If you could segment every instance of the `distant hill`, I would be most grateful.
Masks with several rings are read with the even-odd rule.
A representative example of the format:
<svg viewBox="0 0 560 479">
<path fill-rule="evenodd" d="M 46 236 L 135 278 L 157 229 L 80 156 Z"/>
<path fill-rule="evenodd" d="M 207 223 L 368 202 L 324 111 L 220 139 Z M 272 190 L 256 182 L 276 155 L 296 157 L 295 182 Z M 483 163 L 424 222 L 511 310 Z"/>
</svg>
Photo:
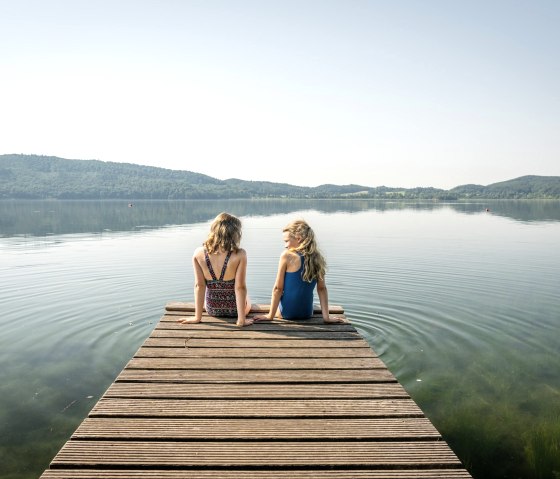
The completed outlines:
<svg viewBox="0 0 560 479">
<path fill-rule="evenodd" d="M 487 186 L 465 185 L 448 190 L 432 188 L 415 188 L 411 189 L 354 185 L 323 185 L 315 187 L 303 187 L 287 184 L 262 181 L 247 181 L 239 179 L 220 180 L 195 172 L 174 170 L 126 163 L 106 162 L 95 160 L 72 160 L 49 156 L 8 154 L 0 156 L 0 199 L 217 199 L 250 198 L 347 198 L 404 199 L 517 198 L 560 198 L 560 177 L 527 176 Z"/>
<path fill-rule="evenodd" d="M 542 198 L 547 199 L 560 198 L 560 177 L 556 176 L 541 176 L 529 175 L 510 180 L 496 183 L 485 186 L 479 185 L 464 185 L 453 188 L 448 192 L 452 195 L 456 195 L 459 198 L 486 198 L 509 199 L 521 199 Z"/>
</svg>

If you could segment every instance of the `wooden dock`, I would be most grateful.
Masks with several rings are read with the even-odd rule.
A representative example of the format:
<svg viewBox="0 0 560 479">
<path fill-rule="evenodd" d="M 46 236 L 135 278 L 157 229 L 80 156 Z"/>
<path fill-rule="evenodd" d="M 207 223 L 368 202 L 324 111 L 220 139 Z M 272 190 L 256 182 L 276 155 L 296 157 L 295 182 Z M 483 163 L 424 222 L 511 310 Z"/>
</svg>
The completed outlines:
<svg viewBox="0 0 560 479">
<path fill-rule="evenodd" d="M 320 316 L 306 321 L 274 321 L 239 329 L 232 320 L 204 317 L 201 324 L 180 325 L 176 319 L 194 314 L 191 303 L 169 303 L 166 312 L 149 337 L 43 473 L 41 479 L 157 479 L 183 479 L 309 479 L 466 479 L 471 477 L 431 423 L 351 324 L 324 325 Z M 267 311 L 268 305 L 254 307 L 253 312 Z M 344 314 L 340 307 L 331 306 L 331 313 Z"/>
</svg>

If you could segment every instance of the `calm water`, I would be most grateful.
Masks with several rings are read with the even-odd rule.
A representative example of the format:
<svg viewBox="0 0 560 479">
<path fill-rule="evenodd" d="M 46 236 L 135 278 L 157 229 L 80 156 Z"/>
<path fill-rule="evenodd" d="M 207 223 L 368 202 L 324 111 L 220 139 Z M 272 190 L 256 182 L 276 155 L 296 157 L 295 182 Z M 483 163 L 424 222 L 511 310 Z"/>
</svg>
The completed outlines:
<svg viewBox="0 0 560 479">
<path fill-rule="evenodd" d="M 136 202 L 130 209 L 126 202 L 0 202 L 0 478 L 37 478 L 155 326 L 167 302 L 175 300 L 192 301 L 191 251 L 205 238 L 211 219 L 224 209 L 243 218 L 244 232 L 242 244 L 249 254 L 248 287 L 253 301 L 268 303 L 281 247 L 281 227 L 300 216 L 312 224 L 329 264 L 327 279 L 331 303 L 343 305 L 347 314 L 447 440 L 475 478 L 554 478 L 560 467 L 560 202 L 419 203 L 351 201 Z"/>
</svg>

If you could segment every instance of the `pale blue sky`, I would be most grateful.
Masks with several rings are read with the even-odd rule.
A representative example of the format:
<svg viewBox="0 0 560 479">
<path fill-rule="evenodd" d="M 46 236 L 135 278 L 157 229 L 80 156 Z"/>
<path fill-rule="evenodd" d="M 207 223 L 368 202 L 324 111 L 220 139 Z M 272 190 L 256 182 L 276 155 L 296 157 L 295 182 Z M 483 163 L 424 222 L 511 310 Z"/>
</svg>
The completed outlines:
<svg viewBox="0 0 560 479">
<path fill-rule="evenodd" d="M 46 154 L 67 158 L 127 162 L 200 172 L 223 180 L 231 177 L 315 186 L 324 183 L 448 188 L 467 183 L 487 184 L 529 174 L 560 176 L 560 0 L 497 1 L 493 0 L 282 0 L 0 0 L 0 153 Z"/>
</svg>

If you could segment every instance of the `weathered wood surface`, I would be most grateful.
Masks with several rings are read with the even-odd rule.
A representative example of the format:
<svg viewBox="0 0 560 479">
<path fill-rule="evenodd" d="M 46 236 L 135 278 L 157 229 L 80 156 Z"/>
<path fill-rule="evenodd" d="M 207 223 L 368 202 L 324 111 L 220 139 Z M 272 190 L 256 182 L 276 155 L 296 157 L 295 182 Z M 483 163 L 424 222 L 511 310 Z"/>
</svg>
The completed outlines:
<svg viewBox="0 0 560 479">
<path fill-rule="evenodd" d="M 295 399 L 299 400 L 313 398 L 312 400 L 325 399 L 353 399 L 357 400 L 366 399 L 408 399 L 409 396 L 399 383 L 374 383 L 308 384 L 219 384 L 147 383 L 135 383 L 115 382 L 109 387 L 102 400 L 110 398 L 167 399 L 206 399 L 210 400 L 225 399 L 248 399 L 271 400 L 282 399 L 286 400 Z"/>
<path fill-rule="evenodd" d="M 304 469 L 266 470 L 211 469 L 165 470 L 159 469 L 153 470 L 144 468 L 135 470 L 118 470 L 114 469 L 106 470 L 102 469 L 62 470 L 52 469 L 44 472 L 42 479 L 241 479 L 376 479 L 468 479 L 472 477 L 463 469 L 423 469 L 368 470 L 358 469 L 344 470 L 340 469 L 332 470 L 327 469 L 323 470 L 319 469 L 308 470 Z"/>
<path fill-rule="evenodd" d="M 313 417 L 319 418 L 352 417 L 418 417 L 423 416 L 422 412 L 412 400 L 370 399 L 275 399 L 195 399 L 166 399 L 148 400 L 135 398 L 127 399 L 102 398 L 90 413 L 90 417 L 177 417 L 205 417 L 210 416 L 225 417 L 298 417 L 302 418 Z"/>
<path fill-rule="evenodd" d="M 373 358 L 377 357 L 371 349 L 367 348 L 313 348 L 313 350 L 308 352 L 306 358 L 301 358 L 301 351 L 297 348 L 280 348 L 250 347 L 240 348 L 224 347 L 220 348 L 198 347 L 185 347 L 181 345 L 177 347 L 154 346 L 140 348 L 134 358 L 199 358 L 203 357 L 212 358 L 218 358 L 221 360 L 232 358 L 268 358 L 264 360 L 267 361 L 271 358 L 296 358 L 299 362 L 303 359 L 322 358 L 350 358 L 354 359 L 363 358 Z"/>
<path fill-rule="evenodd" d="M 236 327 L 233 320 L 205 316 L 200 324 L 181 324 L 177 321 L 193 315 L 193 304 L 176 302 L 166 305 L 166 312 L 149 337 L 57 455 L 42 479 L 156 479 L 231 479 L 241 477 L 248 479 L 413 479 L 466 479 L 471 477 L 431 423 L 351 324 L 324 325 L 319 314 L 307 321 L 262 323 L 241 329 Z M 331 314 L 344 314 L 341 306 L 331 306 Z M 266 312 L 269 305 L 257 305 L 252 312 Z"/>
<path fill-rule="evenodd" d="M 72 439 L 137 440 L 149 439 L 160 440 L 205 440 L 210 439 L 249 440 L 264 439 L 273 440 L 294 438 L 330 440 L 335 439 L 362 440 L 386 438 L 404 440 L 441 439 L 440 435 L 426 418 L 360 418 L 356 419 L 338 418 L 321 418 L 311 419 L 298 417 L 294 419 L 274 418 L 209 418 L 205 419 L 199 418 L 120 418 L 87 418 L 76 431 Z M 265 412 L 260 410 L 261 417 Z"/>
<path fill-rule="evenodd" d="M 375 470 L 353 469 L 349 470 L 329 469 L 314 469 L 310 471 L 306 469 L 291 469 L 257 470 L 247 469 L 240 471 L 232 468 L 231 470 L 225 469 L 201 469 L 163 470 L 139 469 L 135 470 L 101 469 L 64 470 L 54 469 L 47 470 L 41 477 L 45 479 L 217 479 L 353 479 L 468 479 L 472 477 L 463 469 L 393 469 Z"/>
<path fill-rule="evenodd" d="M 210 465 L 225 468 L 229 467 L 244 468 L 264 467 L 269 468 L 315 467 L 320 468 L 345 466 L 360 467 L 448 467 L 457 467 L 459 463 L 456 457 L 443 441 L 390 442 L 376 441 L 353 441 L 341 444 L 334 441 L 164 441 L 89 441 L 71 440 L 61 450 L 55 459 L 56 466 L 72 466 L 77 463 L 83 466 L 94 467 L 126 466 L 131 467 L 154 466 L 167 468 L 184 467 L 206 467 Z"/>
<path fill-rule="evenodd" d="M 254 338 L 248 339 L 229 337 L 226 335 L 223 339 L 183 337 L 150 337 L 143 345 L 147 347 L 180 347 L 188 349 L 217 348 L 290 348 L 304 348 L 308 349 L 325 348 L 348 348 L 352 349 L 359 348 L 361 349 L 369 347 L 366 341 L 362 339 L 354 339 L 343 341 L 339 339 L 330 340 L 308 339 L 299 339 L 297 343 L 283 339 L 266 339 L 262 341 L 258 341 Z M 251 327 L 259 327 L 262 325 L 259 324 Z"/>
<path fill-rule="evenodd" d="M 384 369 L 384 365 L 379 358 L 331 358 L 327 360 L 323 358 L 250 358 L 240 357 L 232 358 L 224 357 L 204 358 L 192 357 L 187 361 L 182 357 L 152 357 L 146 358 L 138 357 L 133 359 L 127 364 L 127 369 L 134 369 L 157 370 L 161 369 L 178 370 L 184 369 L 211 370 L 226 370 L 231 371 L 232 366 L 239 370 L 290 370 L 294 369 L 301 370 L 308 369 L 312 370 L 339 369 Z"/>
</svg>

